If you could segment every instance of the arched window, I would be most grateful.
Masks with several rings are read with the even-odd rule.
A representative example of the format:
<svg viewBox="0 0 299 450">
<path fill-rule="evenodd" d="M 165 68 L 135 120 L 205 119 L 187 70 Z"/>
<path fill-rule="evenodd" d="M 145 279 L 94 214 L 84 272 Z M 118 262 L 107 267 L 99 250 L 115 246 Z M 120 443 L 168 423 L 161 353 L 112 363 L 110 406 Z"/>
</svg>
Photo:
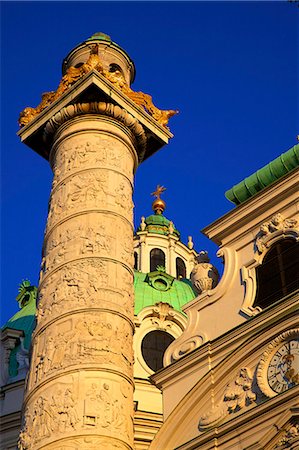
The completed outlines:
<svg viewBox="0 0 299 450">
<path fill-rule="evenodd" d="M 299 288 L 299 242 L 295 242 L 291 239 L 283 239 L 273 245 L 266 255 L 262 264 L 256 270 L 257 293 L 255 301 L 253 306 L 258 306 L 265 309 L 268 306 Z"/>
<path fill-rule="evenodd" d="M 165 255 L 163 251 L 157 248 L 155 248 L 151 250 L 150 255 L 150 272 L 156 271 L 157 270 L 157 266 L 161 266 L 165 268 Z"/>
<path fill-rule="evenodd" d="M 184 262 L 182 258 L 178 257 L 176 259 L 176 275 L 177 279 L 184 278 L 186 278 L 186 267 Z"/>
<path fill-rule="evenodd" d="M 173 336 L 166 332 L 158 330 L 155 330 L 148 333 L 144 338 L 141 345 L 142 355 L 147 365 L 154 371 L 156 371 L 163 368 L 163 357 L 165 352 L 169 345 L 173 342 L 175 338 Z"/>
<path fill-rule="evenodd" d="M 134 269 L 137 270 L 138 270 L 138 256 L 137 252 L 134 252 Z"/>
</svg>

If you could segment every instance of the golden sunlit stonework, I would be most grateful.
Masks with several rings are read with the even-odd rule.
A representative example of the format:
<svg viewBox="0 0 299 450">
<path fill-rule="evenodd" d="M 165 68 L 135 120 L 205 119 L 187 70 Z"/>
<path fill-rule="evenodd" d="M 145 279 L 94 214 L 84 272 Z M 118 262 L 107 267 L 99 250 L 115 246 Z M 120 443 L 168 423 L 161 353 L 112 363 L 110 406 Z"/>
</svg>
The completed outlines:
<svg viewBox="0 0 299 450">
<path fill-rule="evenodd" d="M 201 231 L 218 247 L 217 255 L 223 263 L 224 271 L 220 275 L 205 250 L 195 251 L 192 236 L 184 243 L 173 221 L 165 217 L 166 203 L 161 197 L 166 188 L 159 184 L 153 193 L 152 214 L 142 217 L 135 232 L 133 225 L 133 195 L 134 176 L 139 165 L 166 144 L 172 136 L 167 129 L 167 120 L 176 111 L 160 111 L 153 105 L 151 96 L 130 89 L 136 68 L 127 53 L 103 33 L 97 33 L 70 51 L 63 63 L 63 76 L 57 90 L 43 95 L 38 108 L 26 108 L 21 115 L 19 135 L 23 143 L 49 161 L 53 176 L 42 254 L 38 290 L 26 280 L 21 284 L 17 298 L 20 309 L 2 328 L 0 337 L 1 365 L 1 449 L 10 450 L 132 450 L 299 450 L 299 333 L 298 329 L 299 215 L 298 205 L 299 143 L 228 191 L 228 198 L 238 205 Z"/>
<path fill-rule="evenodd" d="M 168 121 L 171 117 L 178 113 L 178 111 L 172 110 L 160 110 L 154 105 L 151 96 L 142 92 L 135 92 L 129 87 L 121 71 L 117 69 L 113 72 L 110 72 L 104 69 L 99 54 L 98 44 L 90 45 L 90 54 L 88 60 L 79 67 L 74 67 L 72 66 L 67 69 L 66 73 L 62 78 L 56 91 L 53 91 L 42 94 L 42 102 L 36 107 L 27 107 L 20 113 L 19 124 L 21 127 L 26 125 L 32 121 L 35 117 L 56 100 L 81 78 L 92 70 L 95 70 L 102 75 L 113 84 L 116 88 L 120 90 L 126 95 L 135 103 L 140 106 L 158 122 L 162 127 L 167 127 Z"/>
</svg>

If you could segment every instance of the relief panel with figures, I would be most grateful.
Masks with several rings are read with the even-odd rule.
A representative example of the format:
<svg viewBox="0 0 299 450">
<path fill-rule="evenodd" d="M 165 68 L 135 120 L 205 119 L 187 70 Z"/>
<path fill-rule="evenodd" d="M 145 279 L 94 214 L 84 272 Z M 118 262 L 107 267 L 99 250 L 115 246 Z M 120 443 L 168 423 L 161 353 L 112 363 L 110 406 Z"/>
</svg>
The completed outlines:
<svg viewBox="0 0 299 450">
<path fill-rule="evenodd" d="M 37 330 L 48 321 L 52 320 L 68 311 L 72 311 L 89 308 L 96 308 L 103 307 L 127 314 L 132 310 L 133 302 L 133 274 L 126 269 L 123 265 L 119 265 L 117 262 L 91 258 L 87 258 L 83 260 L 70 263 L 62 268 L 58 271 L 45 276 L 42 272 L 42 279 L 39 290 L 37 313 Z"/>
<path fill-rule="evenodd" d="M 80 367 L 93 365 L 109 367 L 114 366 L 114 370 L 120 370 L 128 375 L 132 374 L 132 358 L 130 350 L 132 343 L 132 324 L 123 318 L 107 312 L 95 312 L 87 314 L 77 314 L 71 318 L 63 321 L 60 321 L 48 326 L 46 332 L 35 336 L 34 341 L 34 349 L 29 383 L 31 387 L 43 381 L 47 377 L 53 375 L 58 371 L 72 368 L 79 365 Z"/>
<path fill-rule="evenodd" d="M 98 209 L 100 210 L 105 209 L 108 211 L 116 212 L 124 216 L 128 221 L 132 222 L 132 215 L 133 203 L 131 198 L 132 194 L 132 186 L 128 179 L 119 174 L 100 169 L 96 169 L 91 171 L 81 172 L 66 179 L 53 190 L 49 204 L 49 209 L 47 227 L 47 232 L 56 224 L 69 216 L 78 212 Z"/>
<path fill-rule="evenodd" d="M 113 138 L 106 136 L 102 137 L 96 134 L 90 136 L 87 141 L 85 136 L 77 137 L 74 143 L 72 139 L 63 142 L 56 154 L 56 159 L 53 167 L 54 177 L 54 185 L 71 173 L 88 168 L 99 168 L 103 167 L 107 169 L 112 168 L 122 173 L 132 180 L 133 176 L 131 161 L 131 151 L 122 143 L 117 141 Z"/>
<path fill-rule="evenodd" d="M 98 434 L 97 441 L 101 442 L 100 435 L 116 437 L 119 441 L 133 438 L 133 410 L 132 405 L 133 387 L 125 380 L 116 380 L 113 374 L 110 379 L 94 372 L 82 372 L 72 376 L 65 376 L 58 382 L 54 382 L 47 386 L 47 391 L 42 389 L 30 399 L 25 408 L 23 427 L 19 439 L 19 450 L 32 450 L 46 442 L 50 444 L 54 439 L 71 437 L 71 441 L 79 439 L 75 435 L 80 435 L 84 430 L 84 434 Z M 126 413 L 131 410 L 130 415 Z"/>
</svg>

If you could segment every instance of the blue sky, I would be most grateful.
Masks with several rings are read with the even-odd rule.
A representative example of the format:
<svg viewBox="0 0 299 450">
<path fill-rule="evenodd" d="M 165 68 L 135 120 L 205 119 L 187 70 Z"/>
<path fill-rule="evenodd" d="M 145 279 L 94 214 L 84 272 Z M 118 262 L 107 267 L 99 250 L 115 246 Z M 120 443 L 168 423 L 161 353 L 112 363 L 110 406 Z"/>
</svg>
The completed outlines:
<svg viewBox="0 0 299 450">
<path fill-rule="evenodd" d="M 170 120 L 170 127 L 174 137 L 169 145 L 139 167 L 135 181 L 135 219 L 138 224 L 140 217 L 151 213 L 151 193 L 159 183 L 167 187 L 164 198 L 167 203 L 166 216 L 172 220 L 181 232 L 183 241 L 187 243 L 187 235 L 192 235 L 197 250 L 208 249 L 213 262 L 219 265 L 215 254 L 218 248 L 201 234 L 200 230 L 234 207 L 223 195 L 226 190 L 296 144 L 298 117 L 298 8 L 294 3 L 284 2 L 28 2 L 1 2 L 1 26 L 2 132 L 1 136 L 2 160 L 2 222 L 1 226 L 2 248 L 2 311 L 1 324 L 18 309 L 15 299 L 18 285 L 25 278 L 37 283 L 52 175 L 48 163 L 20 142 L 16 135 L 18 114 L 26 106 L 37 106 L 43 92 L 55 90 L 60 80 L 62 60 L 72 48 L 97 31 L 105 32 L 128 53 L 135 62 L 137 73 L 133 88 L 152 94 L 156 105 L 162 109 L 178 109 L 181 113 Z"/>
</svg>

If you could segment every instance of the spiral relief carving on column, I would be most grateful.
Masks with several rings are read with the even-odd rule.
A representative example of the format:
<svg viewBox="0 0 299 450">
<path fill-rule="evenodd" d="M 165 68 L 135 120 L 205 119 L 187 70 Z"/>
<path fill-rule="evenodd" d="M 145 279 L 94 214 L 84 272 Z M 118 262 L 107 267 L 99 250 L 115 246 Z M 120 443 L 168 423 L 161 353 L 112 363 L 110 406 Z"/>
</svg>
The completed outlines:
<svg viewBox="0 0 299 450">
<path fill-rule="evenodd" d="M 30 374 L 25 399 L 25 422 L 20 441 L 20 448 L 31 449 L 53 445 L 53 439 L 74 438 L 84 430 L 84 434 L 108 435 L 120 442 L 121 448 L 129 448 L 127 442 L 132 440 L 133 388 L 133 237 L 132 208 L 133 172 L 137 162 L 135 148 L 137 137 L 142 144 L 143 128 L 135 121 L 130 121 L 130 116 L 118 110 L 112 104 L 104 110 L 112 116 L 118 112 L 123 121 L 130 123 L 135 136 L 128 134 L 124 127 L 108 122 L 100 116 L 78 117 L 75 123 L 67 120 L 79 112 L 85 114 L 87 110 L 66 108 L 49 122 L 46 127 L 48 134 L 56 130 L 50 158 L 54 176 L 49 206 L 49 214 L 43 246 L 43 257 L 39 288 L 37 326 L 33 336 L 33 349 Z M 126 396 L 118 393 L 120 387 Z M 58 127 L 64 121 L 64 127 Z"/>
</svg>

